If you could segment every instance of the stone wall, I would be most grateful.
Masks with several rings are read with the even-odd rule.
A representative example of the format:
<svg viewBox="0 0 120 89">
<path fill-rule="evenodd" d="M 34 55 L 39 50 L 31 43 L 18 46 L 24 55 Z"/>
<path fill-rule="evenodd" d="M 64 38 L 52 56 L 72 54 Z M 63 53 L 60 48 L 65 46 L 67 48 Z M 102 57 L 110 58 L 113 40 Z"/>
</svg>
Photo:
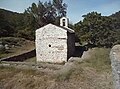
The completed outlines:
<svg viewBox="0 0 120 89">
<path fill-rule="evenodd" d="M 67 32 L 68 39 L 67 40 L 67 50 L 68 48 L 67 55 L 67 59 L 69 59 L 69 58 L 74 56 L 75 48 L 75 35 L 76 34 Z"/>
<path fill-rule="evenodd" d="M 67 31 L 57 26 L 50 24 L 47 25 L 37 30 L 36 31 L 36 51 L 37 61 L 44 62 L 58 63 L 67 62 Z"/>
<path fill-rule="evenodd" d="M 0 59 L 0 61 L 17 61 L 21 62 L 27 60 L 25 59 L 31 58 L 36 56 L 36 50 L 35 49 L 28 52 L 22 54 L 9 57 Z"/>
<path fill-rule="evenodd" d="M 32 70 L 30 69 L 36 70 L 40 70 L 38 71 L 49 73 L 47 74 L 51 73 L 53 74 L 53 73 L 57 73 L 58 70 L 59 71 L 62 67 L 62 70 L 64 65 L 56 64 L 44 63 L 30 62 L 11 62 L 3 61 L 1 62 L 0 63 L 0 67 L 5 67 L 12 68 L 25 69 L 29 69 Z M 56 72 L 55 72 L 55 71 L 56 71 Z"/>
<path fill-rule="evenodd" d="M 111 50 L 110 55 L 111 63 L 113 76 L 113 81 L 115 88 L 116 89 L 120 89 L 120 45 L 115 45 Z"/>
</svg>

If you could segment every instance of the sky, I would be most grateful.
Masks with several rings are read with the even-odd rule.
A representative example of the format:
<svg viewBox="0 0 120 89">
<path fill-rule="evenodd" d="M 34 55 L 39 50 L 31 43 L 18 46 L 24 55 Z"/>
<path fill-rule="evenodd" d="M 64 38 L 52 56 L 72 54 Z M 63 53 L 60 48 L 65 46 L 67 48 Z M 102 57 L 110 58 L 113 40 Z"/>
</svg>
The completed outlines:
<svg viewBox="0 0 120 89">
<path fill-rule="evenodd" d="M 93 11 L 97 11 L 97 12 L 102 14 L 104 16 L 108 16 L 116 12 L 120 11 L 120 0 L 63 0 L 67 5 L 68 6 L 67 11 L 67 16 L 70 20 L 71 23 L 76 23 L 83 19 L 82 16 L 82 15 L 86 15 L 88 13 Z M 23 13 L 21 12 L 25 12 L 23 11 L 28 8 L 33 2 L 38 3 L 39 0 L 0 0 L 0 8 L 6 9 L 9 10 L 16 12 Z M 41 0 L 40 1 L 44 2 L 46 1 L 50 1 L 48 0 Z"/>
</svg>

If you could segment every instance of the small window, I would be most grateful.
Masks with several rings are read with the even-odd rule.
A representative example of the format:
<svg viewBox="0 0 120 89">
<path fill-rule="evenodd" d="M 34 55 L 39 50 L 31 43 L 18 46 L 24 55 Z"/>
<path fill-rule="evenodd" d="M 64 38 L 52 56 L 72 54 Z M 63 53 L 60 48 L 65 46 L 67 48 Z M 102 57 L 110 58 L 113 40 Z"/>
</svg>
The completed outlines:
<svg viewBox="0 0 120 89">
<path fill-rule="evenodd" d="M 65 22 L 65 19 L 62 20 Z"/>
<path fill-rule="evenodd" d="M 63 26 L 65 26 L 65 19 L 63 19 Z"/>
<path fill-rule="evenodd" d="M 63 26 L 65 26 L 65 22 L 63 22 Z"/>
<path fill-rule="evenodd" d="M 50 43 L 49 46 L 50 47 L 51 47 Z"/>
</svg>

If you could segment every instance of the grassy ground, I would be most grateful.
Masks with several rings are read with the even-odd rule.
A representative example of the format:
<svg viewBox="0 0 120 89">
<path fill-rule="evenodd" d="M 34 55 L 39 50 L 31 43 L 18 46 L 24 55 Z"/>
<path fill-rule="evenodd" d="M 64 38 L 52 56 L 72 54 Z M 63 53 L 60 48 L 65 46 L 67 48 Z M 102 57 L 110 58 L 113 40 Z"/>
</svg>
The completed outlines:
<svg viewBox="0 0 120 89">
<path fill-rule="evenodd" d="M 110 49 L 100 48 L 94 48 L 96 49 L 92 49 L 90 55 L 92 56 L 82 62 L 76 61 L 73 62 L 74 66 L 69 70 L 62 73 L 57 73 L 53 74 L 45 73 L 40 71 L 32 70 L 23 70 L 14 68 L 0 67 L 0 89 L 113 89 L 112 78 L 111 68 L 110 64 L 109 53 Z M 33 57 L 32 61 L 34 59 Z"/>
<path fill-rule="evenodd" d="M 8 57 L 14 55 L 16 55 L 26 52 L 35 48 L 35 46 L 34 42 L 27 40 L 26 40 L 22 38 L 6 37 L 4 38 L 0 38 L 0 41 L 4 44 L 2 45 L 8 44 L 10 49 L 9 49 L 2 53 L 0 51 L 0 58 Z"/>
<path fill-rule="evenodd" d="M 64 74 L 57 75 L 56 80 L 62 85 L 64 85 L 65 89 L 113 89 L 112 76 L 110 61 L 109 56 L 110 49 L 100 48 L 94 48 L 96 49 L 92 49 L 90 53 L 91 57 L 87 59 L 86 59 L 82 62 L 76 61 L 75 60 L 74 65 L 72 69 L 68 71 L 63 73 Z M 66 88 L 69 86 L 65 86 L 68 85 L 72 87 Z M 63 88 L 59 88 L 57 89 L 61 89 Z"/>
<path fill-rule="evenodd" d="M 96 71 L 101 72 L 106 71 L 111 69 L 111 65 L 109 64 L 111 64 L 109 56 L 110 50 L 111 49 L 99 48 L 95 48 L 95 50 L 94 48 L 90 54 L 92 56 L 90 58 L 85 60 L 82 64 L 84 67 L 84 65 L 92 68 L 96 69 Z"/>
</svg>

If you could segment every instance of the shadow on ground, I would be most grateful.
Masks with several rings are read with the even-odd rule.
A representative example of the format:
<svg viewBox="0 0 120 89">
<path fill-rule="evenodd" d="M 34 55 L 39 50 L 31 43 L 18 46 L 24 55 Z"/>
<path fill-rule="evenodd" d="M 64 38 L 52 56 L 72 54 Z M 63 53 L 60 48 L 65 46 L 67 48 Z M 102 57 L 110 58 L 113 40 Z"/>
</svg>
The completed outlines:
<svg viewBox="0 0 120 89">
<path fill-rule="evenodd" d="M 82 56 L 85 50 L 86 52 L 88 50 L 86 46 L 75 46 L 75 52 L 73 57 L 82 57 Z"/>
</svg>

